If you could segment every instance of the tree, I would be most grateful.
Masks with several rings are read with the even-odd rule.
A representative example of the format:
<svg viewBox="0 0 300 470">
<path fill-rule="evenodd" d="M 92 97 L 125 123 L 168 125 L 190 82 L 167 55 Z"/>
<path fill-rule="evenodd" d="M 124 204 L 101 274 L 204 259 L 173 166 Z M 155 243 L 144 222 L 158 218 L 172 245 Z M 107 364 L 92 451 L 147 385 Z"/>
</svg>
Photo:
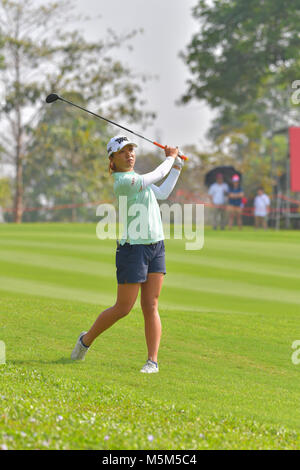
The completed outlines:
<svg viewBox="0 0 300 470">
<path fill-rule="evenodd" d="M 0 178 L 0 207 L 6 208 L 10 205 L 12 198 L 12 193 L 11 180 L 7 177 L 2 177 L 4 178 Z"/>
<path fill-rule="evenodd" d="M 31 130 L 30 141 L 24 161 L 24 182 L 26 189 L 24 197 L 27 206 L 46 205 L 51 206 L 67 204 L 81 204 L 110 198 L 112 191 L 112 179 L 109 175 L 106 145 L 111 136 L 111 129 L 101 121 L 91 118 L 81 111 L 57 102 L 52 106 L 44 108 L 43 116 L 36 127 Z M 86 106 L 83 97 L 77 93 L 65 94 L 67 99 L 75 102 L 82 106 Z M 62 220 L 70 210 L 44 215 L 49 220 Z M 37 220 L 36 214 L 28 213 L 25 220 Z M 71 212 L 73 223 L 76 219 L 76 209 L 72 208 Z"/>
<path fill-rule="evenodd" d="M 117 117 L 126 116 L 128 120 L 146 119 L 154 117 L 152 113 L 145 113 L 140 110 L 144 102 L 140 100 L 141 82 L 146 77 L 139 77 L 117 60 L 112 59 L 112 50 L 125 44 L 138 32 L 134 31 L 124 35 L 117 35 L 111 30 L 107 39 L 87 42 L 79 31 L 69 31 L 65 28 L 73 19 L 70 15 L 72 2 L 64 1 L 37 6 L 34 1 L 19 2 L 11 0 L 2 0 L 0 7 L 0 30 L 3 41 L 4 68 L 0 77 L 0 88 L 2 96 L 0 107 L 1 128 L 0 143 L 5 149 L 5 162 L 14 163 L 16 171 L 15 194 L 15 221 L 20 222 L 22 218 L 24 187 L 23 174 L 24 162 L 33 132 L 44 107 L 44 100 L 48 93 L 56 91 L 62 94 L 66 92 L 76 92 L 82 95 L 86 104 L 91 104 L 99 111 L 105 111 L 108 117 Z M 31 164 L 27 158 L 26 165 Z"/>
<path fill-rule="evenodd" d="M 215 155 L 216 163 L 234 164 L 244 175 L 244 187 L 248 195 L 256 193 L 257 185 L 262 184 L 270 191 L 276 184 L 286 165 L 287 145 L 287 132 L 283 133 L 291 125 L 299 125 L 299 112 L 297 106 L 293 107 L 291 101 L 292 90 L 290 85 L 298 77 L 300 66 L 300 38 L 298 30 L 300 0 L 287 5 L 280 0 L 224 1 L 199 0 L 193 11 L 193 16 L 199 21 L 199 32 L 194 34 L 184 53 L 181 54 L 192 75 L 185 94 L 181 98 L 181 103 L 186 103 L 193 99 L 204 100 L 212 107 L 218 109 L 218 116 L 212 123 L 208 135 L 215 147 L 210 154 Z"/>
<path fill-rule="evenodd" d="M 211 106 L 217 108 L 229 104 L 236 108 L 242 104 L 258 99 L 261 89 L 265 87 L 265 79 L 271 77 L 271 83 L 290 83 L 299 74 L 300 44 L 299 30 L 300 8 L 300 0 L 287 3 L 280 0 L 241 0 L 237 1 L 233 0 L 223 1 L 200 0 L 193 10 L 193 16 L 199 23 L 199 32 L 193 35 L 192 39 L 182 56 L 192 75 L 192 79 L 188 83 L 188 88 L 181 101 L 185 103 L 194 98 L 206 100 Z"/>
</svg>

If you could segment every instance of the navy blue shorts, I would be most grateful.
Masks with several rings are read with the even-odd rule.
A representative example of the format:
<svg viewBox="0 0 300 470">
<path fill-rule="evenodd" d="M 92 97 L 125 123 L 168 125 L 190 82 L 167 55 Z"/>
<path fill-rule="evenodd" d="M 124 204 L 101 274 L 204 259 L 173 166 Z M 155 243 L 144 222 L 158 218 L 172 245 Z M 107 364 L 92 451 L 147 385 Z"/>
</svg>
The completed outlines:
<svg viewBox="0 0 300 470">
<path fill-rule="evenodd" d="M 141 283 L 146 282 L 148 273 L 161 273 L 166 274 L 165 255 L 165 250 L 164 241 L 162 240 L 156 243 L 147 245 L 143 244 L 130 245 L 128 242 L 123 245 L 117 244 L 116 258 L 117 278 L 118 284 L 131 283 Z"/>
</svg>

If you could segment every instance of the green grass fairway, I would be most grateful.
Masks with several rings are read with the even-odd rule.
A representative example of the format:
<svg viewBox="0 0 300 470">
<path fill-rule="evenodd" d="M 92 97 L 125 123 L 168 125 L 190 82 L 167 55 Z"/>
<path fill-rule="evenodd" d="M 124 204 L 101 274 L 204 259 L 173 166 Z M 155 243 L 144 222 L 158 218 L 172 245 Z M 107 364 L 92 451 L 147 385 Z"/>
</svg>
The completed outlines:
<svg viewBox="0 0 300 470">
<path fill-rule="evenodd" d="M 114 303 L 116 291 L 115 264 L 115 240 L 100 241 L 96 237 L 96 226 L 92 224 L 28 224 L 0 226 L 0 338 L 6 344 L 6 364 L 0 365 L 0 449 L 293 449 L 300 448 L 300 423 L 299 390 L 300 366 L 292 363 L 292 342 L 300 339 L 300 232 L 256 231 L 249 229 L 220 232 L 206 229 L 204 249 L 197 251 L 185 251 L 185 242 L 180 240 L 166 240 L 167 273 L 160 300 L 160 311 L 163 327 L 163 333 L 159 357 L 160 373 L 146 376 L 139 372 L 147 357 L 141 309 L 138 302 L 131 313 L 98 338 L 82 363 L 72 363 L 69 357 L 79 333 L 90 326 L 100 312 Z"/>
</svg>

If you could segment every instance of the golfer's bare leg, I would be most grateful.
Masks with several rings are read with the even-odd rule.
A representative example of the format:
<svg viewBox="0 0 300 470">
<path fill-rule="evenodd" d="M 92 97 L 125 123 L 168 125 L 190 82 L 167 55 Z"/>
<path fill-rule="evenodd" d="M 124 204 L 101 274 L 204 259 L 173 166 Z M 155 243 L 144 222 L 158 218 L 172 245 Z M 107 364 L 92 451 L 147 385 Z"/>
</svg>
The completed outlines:
<svg viewBox="0 0 300 470">
<path fill-rule="evenodd" d="M 104 331 L 113 325 L 117 321 L 128 314 L 134 305 L 139 291 L 140 283 L 133 283 L 131 284 L 118 284 L 118 289 L 117 300 L 115 305 L 103 311 L 98 317 L 88 332 L 83 336 L 82 341 L 86 346 L 90 346 L 95 339 Z"/>
<path fill-rule="evenodd" d="M 141 284 L 141 305 L 144 316 L 145 328 L 145 334 L 148 351 L 148 359 L 157 362 L 157 358 L 161 335 L 161 323 L 158 311 L 158 300 L 163 282 L 164 274 L 160 273 L 149 273 L 146 282 Z"/>
</svg>

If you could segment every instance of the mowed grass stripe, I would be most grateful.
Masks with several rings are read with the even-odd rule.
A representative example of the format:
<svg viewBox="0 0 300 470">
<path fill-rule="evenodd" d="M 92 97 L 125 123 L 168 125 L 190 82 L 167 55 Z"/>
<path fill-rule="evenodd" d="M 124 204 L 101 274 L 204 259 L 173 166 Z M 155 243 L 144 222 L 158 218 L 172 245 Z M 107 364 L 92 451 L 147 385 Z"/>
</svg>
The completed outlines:
<svg viewBox="0 0 300 470">
<path fill-rule="evenodd" d="M 206 267 L 211 268 L 230 270 L 238 272 L 251 273 L 258 275 L 263 274 L 266 280 L 266 276 L 274 276 L 279 278 L 300 279 L 300 271 L 298 261 L 295 261 L 295 268 L 289 261 L 285 260 L 285 264 L 276 262 L 267 263 L 265 258 L 253 260 L 253 254 L 238 258 L 234 257 L 234 253 L 230 253 L 226 256 L 222 252 L 217 257 L 215 251 L 211 255 L 201 252 L 201 256 L 188 256 L 176 254 L 171 250 L 167 259 L 168 264 L 172 263 L 176 264 L 180 263 L 180 269 L 184 268 L 191 269 L 191 267 L 196 267 L 201 269 Z"/>
<path fill-rule="evenodd" d="M 167 286 L 180 289 L 181 293 L 185 291 L 222 294 L 225 296 L 238 297 L 257 299 L 261 299 L 295 304 L 300 305 L 300 296 L 298 290 L 287 289 L 270 287 L 263 285 L 255 284 L 254 286 L 248 282 L 242 282 L 232 279 L 218 279 L 215 277 L 210 278 L 201 276 L 189 275 L 185 274 L 185 284 L 182 283 L 182 273 L 176 274 L 172 271 L 167 277 L 165 283 Z M 48 284 L 59 285 L 62 283 L 70 288 L 75 287 L 80 289 L 84 285 L 88 291 L 102 291 L 103 287 L 98 278 L 102 278 L 107 279 L 105 275 L 101 276 L 101 271 L 112 278 L 114 273 L 114 268 L 110 265 L 107 266 L 107 273 L 105 263 L 100 269 L 101 263 L 99 263 L 99 273 L 95 274 L 91 274 L 87 268 L 82 277 L 81 269 L 64 269 L 64 264 L 59 264 L 61 276 L 57 277 L 57 267 L 55 262 L 51 267 L 41 262 L 34 265 L 25 263 L 21 264 L 1 261 L 2 267 L 5 271 L 7 278 L 18 278 L 36 280 L 44 279 L 48 281 Z"/>
<path fill-rule="evenodd" d="M 8 234 L 17 236 L 21 234 L 23 236 L 36 234 L 42 237 L 47 234 L 50 236 L 56 236 L 56 234 L 60 234 L 61 236 L 68 235 L 79 237 L 88 237 L 96 233 L 96 223 L 76 223 L 72 224 L 68 223 L 54 222 L 49 223 L 43 222 L 45 223 L 23 223 L 22 225 L 18 225 L 6 224 L 1 226 L 0 230 L 0 234 Z"/>
<path fill-rule="evenodd" d="M 80 289 L 84 289 L 91 292 L 100 292 L 101 290 L 105 290 L 107 285 L 111 284 L 110 277 L 100 276 L 85 273 L 75 272 L 72 270 L 58 270 L 54 268 L 35 266 L 13 263 L 7 263 L 2 261 L 1 264 L 5 273 L 5 277 L 9 280 L 17 279 L 20 280 L 36 281 L 40 283 L 44 282 L 48 285 L 59 286 L 64 286 L 68 288 Z"/>
<path fill-rule="evenodd" d="M 71 252 L 72 254 L 76 253 L 89 254 L 106 254 L 110 250 L 116 250 L 116 241 L 113 241 L 110 245 L 108 241 L 103 242 L 98 240 L 94 245 L 89 243 L 85 244 L 65 243 L 61 243 L 59 240 L 50 242 L 46 241 L 34 240 L 27 241 L 27 240 L 0 240 L 1 246 L 5 246 L 12 249 L 21 249 L 26 248 L 30 249 L 53 250 Z"/>
<path fill-rule="evenodd" d="M 233 262 L 233 266 L 237 263 L 254 263 L 260 268 L 264 269 L 269 268 L 275 271 L 277 268 L 282 266 L 287 273 L 289 268 L 294 272 L 299 273 L 299 262 L 297 256 L 296 247 L 295 249 L 295 253 L 288 256 L 278 250 L 275 245 L 273 248 L 277 255 L 275 257 L 270 254 L 262 254 L 258 255 L 253 251 L 247 249 L 247 244 L 245 241 L 245 248 L 237 253 L 233 246 L 230 250 L 223 250 L 219 247 L 215 248 L 204 246 L 202 250 L 198 251 L 186 251 L 183 243 L 176 246 L 173 240 L 166 243 L 167 260 L 178 262 L 182 264 L 193 265 L 201 264 L 202 258 L 205 262 L 212 258 L 212 263 L 215 260 L 229 266 Z"/>
<path fill-rule="evenodd" d="M 5 291 L 31 295 L 31 296 L 44 297 L 56 299 L 75 300 L 82 302 L 96 304 L 112 304 L 113 292 L 109 293 L 109 283 L 106 283 L 103 289 L 100 288 L 98 292 L 89 290 L 88 289 L 78 288 L 62 287 L 59 283 L 55 284 L 48 283 L 35 280 L 30 280 L 11 278 L 0 276 L 0 290 Z"/>
<path fill-rule="evenodd" d="M 0 260 L 5 261 L 7 263 L 15 264 L 16 271 L 19 271 L 19 265 L 28 266 L 28 268 L 36 267 L 45 268 L 49 273 L 49 269 L 56 269 L 63 272 L 68 272 L 84 274 L 87 276 L 95 276 L 102 277 L 115 276 L 114 255 L 108 253 L 105 257 L 107 262 L 104 261 L 102 256 L 100 261 L 91 261 L 84 258 L 71 257 L 52 255 L 47 255 L 29 251 L 19 250 L 16 258 L 15 250 L 0 250 Z M 204 274 L 206 278 L 228 279 L 229 275 L 232 281 L 245 279 L 249 285 L 249 289 L 253 290 L 253 285 L 259 287 L 263 284 L 268 284 L 271 287 L 276 286 L 280 288 L 282 285 L 281 275 L 272 274 L 267 279 L 267 283 L 265 275 L 261 273 L 255 273 L 253 265 L 250 271 L 254 275 L 251 277 L 245 265 L 242 271 L 224 263 L 224 266 L 214 269 L 209 264 L 198 266 L 198 270 L 194 272 L 192 282 L 194 283 L 197 278 L 200 283 Z M 291 278 L 289 283 L 285 284 L 287 290 L 298 290 L 298 283 L 295 279 Z M 180 268 L 181 273 L 191 272 L 191 266 L 185 266 L 185 270 L 181 263 Z M 167 270 L 172 276 L 172 271 L 177 272 L 177 266 L 173 266 L 168 263 L 171 268 Z M 30 276 L 35 272 L 30 268 Z M 12 272 L 9 268 L 5 273 Z M 88 282 L 89 278 L 87 278 L 84 283 Z"/>
<path fill-rule="evenodd" d="M 272 304 L 277 303 L 277 307 L 285 312 L 287 304 L 300 305 L 299 294 L 280 289 L 275 295 L 274 290 L 263 287 L 257 288 L 256 291 L 251 291 L 248 286 L 242 283 L 232 284 L 228 281 L 221 281 L 202 279 L 199 284 L 195 285 L 195 280 L 189 279 L 190 284 L 183 287 L 181 278 L 174 275 L 165 284 L 168 293 L 160 298 L 160 308 L 187 306 L 208 304 L 208 308 L 216 302 L 230 305 L 235 299 L 242 300 L 247 309 L 250 300 L 257 302 L 255 309 L 259 308 L 261 301 L 266 301 Z M 13 274 L 0 277 L 1 289 L 22 293 L 28 292 L 33 295 L 62 299 L 65 291 L 66 298 L 91 303 L 99 303 L 111 305 L 115 302 L 117 285 L 115 281 L 103 277 L 101 283 L 95 278 L 85 276 L 84 283 L 82 278 L 73 274 L 70 278 L 64 277 L 58 277 L 56 271 L 48 269 L 47 274 L 49 281 L 39 281 L 41 277 L 30 272 L 31 280 Z M 112 294 L 107 296 L 108 291 Z"/>
<path fill-rule="evenodd" d="M 0 250 L 0 260 L 14 264 L 17 266 L 22 265 L 28 266 L 31 270 L 32 267 L 40 267 L 46 269 L 54 269 L 60 271 L 86 274 L 87 275 L 92 275 L 102 277 L 112 276 L 115 274 L 114 257 L 110 254 L 107 255 L 107 263 L 102 260 L 92 261 L 88 260 L 90 259 L 78 258 L 75 256 L 70 257 L 64 256 L 58 256 L 53 254 L 49 255 L 27 251 L 18 251 L 17 256 L 16 256 L 15 251 L 11 249 L 12 250 Z"/>
<path fill-rule="evenodd" d="M 174 287 L 185 291 L 222 294 L 223 296 L 240 297 L 246 301 L 248 299 L 260 299 L 295 304 L 300 305 L 300 298 L 299 291 L 294 291 L 277 288 L 275 291 L 273 287 L 260 286 L 258 285 L 254 287 L 250 284 L 234 281 L 234 282 L 230 279 L 208 279 L 204 277 L 195 277 L 191 275 L 185 275 L 184 285 L 180 274 L 171 273 L 166 284 L 174 288 Z"/>
<path fill-rule="evenodd" d="M 226 278 L 229 274 L 232 280 L 241 278 L 240 273 L 243 273 L 245 279 L 250 283 L 259 285 L 262 283 L 280 287 L 282 277 L 290 281 L 285 283 L 287 289 L 297 288 L 298 279 L 300 278 L 300 271 L 298 267 L 298 261 L 294 259 L 295 268 L 291 267 L 291 261 L 285 260 L 281 265 L 277 264 L 268 269 L 265 268 L 266 264 L 265 259 L 260 259 L 254 263 L 252 256 L 245 261 L 237 261 L 234 252 L 227 257 L 223 255 L 218 258 L 211 257 L 207 255 L 204 256 L 194 255 L 187 251 L 185 255 L 177 255 L 173 250 L 174 246 L 168 246 L 167 259 L 167 266 L 170 272 L 178 269 L 178 263 L 180 263 L 180 273 L 191 273 L 191 266 L 198 267 L 194 271 L 193 275 L 197 276 L 198 271 L 203 274 L 209 277 L 218 277 L 223 276 Z M 103 244 L 96 247 L 85 247 L 74 245 L 68 245 L 64 244 L 28 242 L 23 243 L 21 242 L 7 242 L 1 245 L 6 244 L 7 248 L 1 251 L 1 259 L 9 261 L 9 252 L 13 252 L 12 258 L 20 260 L 21 264 L 24 257 L 24 253 L 32 253 L 33 260 L 36 254 L 52 253 L 51 257 L 57 258 L 57 254 L 73 259 L 75 254 L 76 258 L 80 259 L 80 265 L 85 259 L 93 260 L 98 258 L 101 263 L 105 262 L 109 270 L 115 259 L 115 245 L 112 247 Z M 74 265 L 73 261 L 66 261 L 70 264 Z M 249 275 L 249 272 L 253 274 L 252 279 Z M 37 260 L 31 264 L 38 264 Z M 92 273 L 94 271 L 94 269 L 91 264 Z M 60 261 L 64 262 L 63 257 Z M 84 272 L 88 273 L 85 269 Z"/>
<path fill-rule="evenodd" d="M 245 254 L 272 258 L 281 258 L 300 259 L 300 254 L 297 248 L 300 240 L 300 235 L 287 232 L 280 232 L 280 235 L 272 231 L 268 232 L 269 244 L 265 244 L 264 240 L 260 240 L 260 236 L 265 236 L 265 234 L 254 232 L 248 232 L 223 232 L 222 237 L 214 238 L 215 234 L 206 229 L 210 236 L 205 239 L 203 250 L 191 252 L 194 255 L 198 255 L 204 251 L 209 250 L 217 250 L 224 254 L 228 251 L 238 254 Z M 100 240 L 97 238 L 95 225 L 89 227 L 91 233 L 75 233 L 78 228 L 84 229 L 78 223 L 73 230 L 66 226 L 62 226 L 62 230 L 51 231 L 46 227 L 42 230 L 27 230 L 21 232 L 23 238 L 31 238 L 23 241 L 29 244 L 36 239 L 39 242 L 49 240 L 55 239 L 55 244 L 60 242 L 64 243 L 65 239 L 72 239 L 71 245 L 88 243 L 97 246 L 110 244 L 115 247 L 115 240 Z M 18 231 L 6 230 L 0 227 L 0 236 L 1 242 L 12 241 L 21 242 Z M 179 246 L 182 251 L 186 242 L 176 240 L 172 240 L 171 243 L 176 250 Z M 287 243 L 282 243 L 282 237 L 286 237 Z M 234 239 L 227 239 L 228 236 Z M 166 240 L 167 245 L 170 240 Z"/>
<path fill-rule="evenodd" d="M 98 262 L 94 263 L 72 259 L 69 267 L 66 259 L 58 257 L 36 256 L 23 254 L 20 258 L 21 263 L 13 257 L 14 253 L 10 252 L 14 262 L 9 261 L 10 257 L 8 253 L 3 254 L 1 263 L 7 278 L 15 277 L 19 279 L 35 280 L 46 279 L 48 284 L 59 285 L 63 282 L 66 287 L 71 288 L 75 287 L 80 289 L 85 286 L 85 290 L 96 292 L 102 291 L 103 287 L 98 278 L 115 277 L 115 269 L 112 263 L 102 263 Z M 290 285 L 285 289 L 280 287 L 280 282 L 277 282 L 276 291 L 274 291 L 274 285 L 260 285 L 263 280 L 262 276 L 256 276 L 249 282 L 249 274 L 247 282 L 238 281 L 239 275 L 234 276 L 234 272 L 230 270 L 230 275 L 223 271 L 224 279 L 220 279 L 222 271 L 217 271 L 210 269 L 210 277 L 205 273 L 207 277 L 202 276 L 197 273 L 184 275 L 185 279 L 184 286 L 182 283 L 182 271 L 175 275 L 175 269 L 168 274 L 165 282 L 167 286 L 180 288 L 182 292 L 187 291 L 222 294 L 226 296 L 268 300 L 295 304 L 299 305 L 300 301 L 299 291 L 296 285 Z M 61 277 L 57 276 L 56 270 L 61 271 Z M 8 258 L 8 262 L 2 261 Z"/>
<path fill-rule="evenodd" d="M 270 244 L 266 244 L 265 242 L 253 241 L 247 241 L 243 240 L 242 233 L 239 240 L 226 240 L 221 239 L 220 241 L 211 239 L 204 244 L 204 250 L 206 248 L 213 251 L 215 249 L 224 253 L 228 251 L 236 254 L 243 253 L 252 254 L 258 258 L 261 256 L 269 256 L 273 258 L 283 258 L 300 259 L 300 255 L 298 247 L 299 240 L 293 244 L 286 243 L 286 244 L 270 240 Z"/>
<path fill-rule="evenodd" d="M 180 275 L 188 280 L 191 275 L 194 281 L 201 282 L 204 276 L 207 280 L 230 280 L 232 284 L 243 282 L 243 283 L 247 284 L 252 291 L 258 287 L 263 286 L 275 289 L 285 289 L 291 291 L 298 291 L 299 287 L 299 280 L 292 277 L 285 277 L 277 276 L 276 273 L 267 276 L 259 271 L 259 267 L 257 267 L 257 273 L 245 270 L 243 271 L 231 269 L 229 264 L 224 263 L 223 267 L 214 268 L 208 265 L 201 265 L 191 267 L 180 265 Z M 178 265 L 167 262 L 167 270 L 170 275 L 178 273 Z"/>
</svg>

